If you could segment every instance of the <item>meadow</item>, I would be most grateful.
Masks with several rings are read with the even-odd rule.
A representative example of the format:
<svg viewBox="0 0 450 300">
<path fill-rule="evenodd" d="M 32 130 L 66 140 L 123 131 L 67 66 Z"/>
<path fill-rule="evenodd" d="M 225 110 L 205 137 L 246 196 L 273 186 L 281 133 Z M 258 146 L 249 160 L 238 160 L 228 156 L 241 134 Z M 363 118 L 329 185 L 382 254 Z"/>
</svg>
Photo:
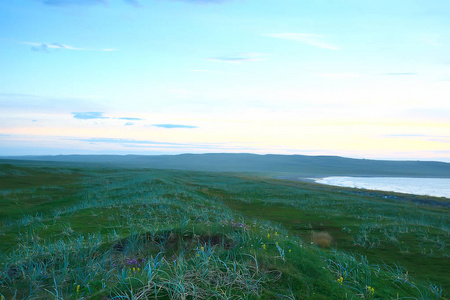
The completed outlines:
<svg viewBox="0 0 450 300">
<path fill-rule="evenodd" d="M 84 164 L 66 164 L 35 162 L 19 163 L 0 161 L 0 299 L 446 299 L 450 289 L 449 239 L 450 233 L 448 199 L 379 192 L 325 186 L 312 183 L 275 179 L 255 174 L 103 167 Z"/>
</svg>

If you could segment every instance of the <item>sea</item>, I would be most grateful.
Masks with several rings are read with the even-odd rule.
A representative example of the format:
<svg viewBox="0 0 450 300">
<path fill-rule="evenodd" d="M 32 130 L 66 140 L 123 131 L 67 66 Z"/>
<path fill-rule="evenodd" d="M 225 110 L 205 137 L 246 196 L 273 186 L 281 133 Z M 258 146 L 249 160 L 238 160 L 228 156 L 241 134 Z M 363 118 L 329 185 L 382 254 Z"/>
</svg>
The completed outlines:
<svg viewBox="0 0 450 300">
<path fill-rule="evenodd" d="M 336 186 L 356 188 L 404 193 L 411 194 L 450 198 L 450 178 L 416 178 L 394 177 L 356 177 L 334 176 L 333 177 L 317 178 L 310 178 L 317 183 Z"/>
</svg>

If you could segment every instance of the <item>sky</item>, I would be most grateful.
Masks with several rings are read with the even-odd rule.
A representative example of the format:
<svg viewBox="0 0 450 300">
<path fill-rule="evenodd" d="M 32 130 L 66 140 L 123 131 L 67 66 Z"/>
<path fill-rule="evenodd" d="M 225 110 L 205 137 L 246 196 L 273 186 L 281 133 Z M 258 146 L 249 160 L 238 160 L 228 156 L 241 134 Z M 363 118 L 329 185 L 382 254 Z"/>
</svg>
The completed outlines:
<svg viewBox="0 0 450 300">
<path fill-rule="evenodd" d="M 358 158 L 450 161 L 450 0 L 307 0 L 15 0 L 0 2 L 0 155 L 119 154 L 162 154 L 230 152 L 318 155 L 335 155 Z"/>
</svg>

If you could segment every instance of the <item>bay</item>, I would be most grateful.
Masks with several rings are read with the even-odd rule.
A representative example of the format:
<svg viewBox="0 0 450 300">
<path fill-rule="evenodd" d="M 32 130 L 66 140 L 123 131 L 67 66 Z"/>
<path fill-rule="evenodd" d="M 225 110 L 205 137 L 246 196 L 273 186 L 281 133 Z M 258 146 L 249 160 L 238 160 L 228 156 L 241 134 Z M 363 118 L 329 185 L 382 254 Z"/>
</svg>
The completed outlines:
<svg viewBox="0 0 450 300">
<path fill-rule="evenodd" d="M 394 177 L 357 177 L 335 176 L 330 177 L 312 179 L 317 183 L 328 185 L 346 187 L 395 192 L 411 194 L 450 198 L 450 178 L 416 178 Z"/>
</svg>

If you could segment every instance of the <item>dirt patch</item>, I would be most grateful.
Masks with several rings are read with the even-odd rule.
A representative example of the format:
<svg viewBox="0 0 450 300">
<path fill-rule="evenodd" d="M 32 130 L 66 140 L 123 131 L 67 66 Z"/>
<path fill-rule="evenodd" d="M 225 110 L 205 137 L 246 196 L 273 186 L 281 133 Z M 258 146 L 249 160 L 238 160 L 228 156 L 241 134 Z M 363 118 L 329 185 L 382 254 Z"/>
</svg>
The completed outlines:
<svg viewBox="0 0 450 300">
<path fill-rule="evenodd" d="M 330 247 L 333 240 L 331 236 L 328 232 L 314 232 L 314 230 L 311 234 L 311 241 L 315 244 L 323 248 L 327 248 Z"/>
</svg>

